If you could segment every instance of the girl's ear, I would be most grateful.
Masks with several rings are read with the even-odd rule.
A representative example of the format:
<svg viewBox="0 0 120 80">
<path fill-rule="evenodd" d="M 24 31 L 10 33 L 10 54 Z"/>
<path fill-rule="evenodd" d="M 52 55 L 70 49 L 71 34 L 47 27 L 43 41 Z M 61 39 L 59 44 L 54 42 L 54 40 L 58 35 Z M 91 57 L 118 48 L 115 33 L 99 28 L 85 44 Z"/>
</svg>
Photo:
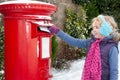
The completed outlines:
<svg viewBox="0 0 120 80">
<path fill-rule="evenodd" d="M 100 26 L 100 34 L 103 36 L 107 36 L 111 34 L 112 32 L 112 26 L 107 22 L 106 21 L 103 15 L 99 15 L 98 17 L 100 18 L 102 22 Z"/>
</svg>

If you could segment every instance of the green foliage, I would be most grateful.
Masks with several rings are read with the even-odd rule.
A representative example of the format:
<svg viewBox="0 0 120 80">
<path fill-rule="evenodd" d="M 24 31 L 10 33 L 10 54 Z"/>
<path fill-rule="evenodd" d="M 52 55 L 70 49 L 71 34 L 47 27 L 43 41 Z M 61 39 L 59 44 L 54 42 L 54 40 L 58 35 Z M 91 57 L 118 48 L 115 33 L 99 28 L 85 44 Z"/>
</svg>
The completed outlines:
<svg viewBox="0 0 120 80">
<path fill-rule="evenodd" d="M 120 9 L 119 10 L 120 5 L 120 1 L 118 0 L 72 0 L 73 2 L 74 3 L 78 5 L 80 5 L 84 6 L 89 5 L 90 2 L 91 5 L 92 6 L 91 2 L 92 3 L 94 3 L 94 5 L 98 10 L 99 14 L 103 14 L 112 15 L 114 17 L 118 24 L 119 29 L 120 27 L 120 13 L 119 15 Z M 91 10 L 88 6 L 86 9 L 88 10 L 89 8 L 89 13 L 94 14 L 92 13 L 94 12 L 91 13 L 91 11 L 94 11 L 91 7 Z M 95 17 L 88 14 L 86 15 L 89 17 Z M 95 12 L 96 14 L 96 11 Z"/>
<path fill-rule="evenodd" d="M 3 42 L 3 27 L 0 27 L 0 69 L 3 69 L 3 49 L 4 51 Z"/>
<path fill-rule="evenodd" d="M 58 42 L 56 40 L 56 36 L 53 36 L 52 39 L 52 67 L 54 64 L 55 60 L 58 49 Z"/>
<path fill-rule="evenodd" d="M 92 0 L 72 0 L 72 2 L 78 5 L 83 5 L 81 6 L 85 5 L 83 4 L 88 2 Z"/>
<path fill-rule="evenodd" d="M 67 9 L 65 13 L 66 13 L 66 19 L 64 31 L 71 36 L 75 38 L 79 38 L 84 39 L 88 37 L 89 37 L 88 30 L 89 27 L 86 25 L 86 21 L 87 23 L 86 18 L 85 12 L 81 7 L 80 9 L 78 8 L 75 10 L 71 9 Z M 69 51 L 73 51 L 75 52 L 71 52 L 74 53 L 75 55 L 81 56 L 79 57 L 85 56 L 85 50 L 84 49 L 74 48 L 76 47 L 67 46 L 68 48 L 68 52 L 65 53 L 72 53 Z M 79 55 L 78 54 L 79 52 Z"/>
<path fill-rule="evenodd" d="M 73 9 L 69 9 L 67 10 L 66 11 L 66 17 L 65 28 L 65 32 L 72 36 L 76 38 L 84 38 L 88 37 L 88 33 L 87 35 L 88 32 L 88 28 L 86 24 L 86 20 L 85 13 L 83 9 L 81 9 L 81 13 L 78 9 L 78 11 L 71 10 Z"/>
<path fill-rule="evenodd" d="M 96 17 L 99 13 L 99 11 L 96 5 L 96 4 L 95 0 L 72 0 L 73 2 L 74 3 L 78 5 L 82 5 L 84 10 L 86 11 L 86 16 L 87 16 L 86 20 L 87 18 L 86 22 L 87 20 L 86 25 L 89 26 L 91 25 L 91 22 L 92 18 Z M 88 34 L 91 34 L 91 30 L 92 29 L 88 28 Z"/>
<path fill-rule="evenodd" d="M 96 6 L 98 7 L 99 11 L 100 14 L 104 14 L 111 15 L 114 17 L 118 24 L 119 29 L 120 27 L 120 12 L 119 14 L 120 10 L 119 8 L 120 6 L 120 1 L 118 0 L 96 0 Z"/>
<path fill-rule="evenodd" d="M 98 16 L 99 12 L 98 8 L 96 7 L 96 3 L 94 2 L 86 2 L 88 3 L 84 3 L 83 6 L 83 7 L 86 12 L 87 19 L 86 17 L 87 21 L 87 25 L 90 26 L 91 24 L 92 19 L 97 16 Z M 88 34 L 91 34 L 91 27 L 88 31 Z"/>
<path fill-rule="evenodd" d="M 4 54 L 4 47 L 3 38 L 4 32 L 3 27 L 0 23 L 0 71 L 4 69 L 4 57 L 3 52 Z M 0 80 L 3 80 L 4 76 L 4 74 L 0 73 Z"/>
<path fill-rule="evenodd" d="M 94 16 L 95 17 L 98 16 L 99 12 L 97 7 L 96 6 L 95 2 L 88 2 L 83 5 L 85 12 L 86 10 L 87 20 L 89 24 Z"/>
</svg>

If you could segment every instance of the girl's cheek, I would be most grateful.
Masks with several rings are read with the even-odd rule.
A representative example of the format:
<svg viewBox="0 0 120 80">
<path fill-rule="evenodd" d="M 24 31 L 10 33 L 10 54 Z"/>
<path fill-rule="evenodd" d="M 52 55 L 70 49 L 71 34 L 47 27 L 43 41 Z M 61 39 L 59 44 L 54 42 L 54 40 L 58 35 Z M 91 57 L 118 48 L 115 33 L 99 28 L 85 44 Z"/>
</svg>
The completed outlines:
<svg viewBox="0 0 120 80">
<path fill-rule="evenodd" d="M 99 34 L 100 34 L 98 29 L 94 29 L 94 31 L 93 29 L 91 33 L 95 36 L 99 36 Z"/>
</svg>

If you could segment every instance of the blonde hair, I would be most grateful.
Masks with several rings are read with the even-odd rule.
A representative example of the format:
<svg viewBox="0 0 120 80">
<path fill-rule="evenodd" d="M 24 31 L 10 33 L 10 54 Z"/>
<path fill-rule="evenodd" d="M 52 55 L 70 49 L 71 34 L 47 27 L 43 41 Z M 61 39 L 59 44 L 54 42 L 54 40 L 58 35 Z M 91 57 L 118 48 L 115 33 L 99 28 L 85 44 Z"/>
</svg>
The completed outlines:
<svg viewBox="0 0 120 80">
<path fill-rule="evenodd" d="M 119 41 L 120 39 L 120 33 L 118 32 L 118 28 L 117 24 L 112 16 L 104 15 L 103 15 L 107 23 L 109 23 L 112 27 L 112 32 L 113 33 L 109 34 L 115 36 L 112 38 L 116 41 Z M 93 17 L 92 24 L 95 20 L 96 21 L 100 22 L 100 25 L 102 23 L 101 19 L 99 17 L 95 17 L 94 19 Z"/>
</svg>

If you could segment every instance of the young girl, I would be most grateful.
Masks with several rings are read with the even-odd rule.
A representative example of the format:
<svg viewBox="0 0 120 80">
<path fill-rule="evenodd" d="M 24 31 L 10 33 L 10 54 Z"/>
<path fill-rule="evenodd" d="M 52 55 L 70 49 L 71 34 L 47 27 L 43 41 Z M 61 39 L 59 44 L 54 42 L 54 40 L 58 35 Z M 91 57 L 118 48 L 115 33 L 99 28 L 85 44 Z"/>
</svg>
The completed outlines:
<svg viewBox="0 0 120 80">
<path fill-rule="evenodd" d="M 114 17 L 109 16 L 99 15 L 99 16 L 94 18 L 92 21 L 92 38 L 86 39 L 77 39 L 72 37 L 65 33 L 61 30 L 54 26 L 48 28 L 48 30 L 52 33 L 50 34 L 55 34 L 59 37 L 64 41 L 70 45 L 81 48 L 86 48 L 87 50 L 87 54 L 86 58 L 83 72 L 82 76 L 82 80 L 118 80 L 118 50 L 117 46 L 119 38 L 119 35 L 117 31 L 117 25 L 113 18 Z"/>
</svg>

